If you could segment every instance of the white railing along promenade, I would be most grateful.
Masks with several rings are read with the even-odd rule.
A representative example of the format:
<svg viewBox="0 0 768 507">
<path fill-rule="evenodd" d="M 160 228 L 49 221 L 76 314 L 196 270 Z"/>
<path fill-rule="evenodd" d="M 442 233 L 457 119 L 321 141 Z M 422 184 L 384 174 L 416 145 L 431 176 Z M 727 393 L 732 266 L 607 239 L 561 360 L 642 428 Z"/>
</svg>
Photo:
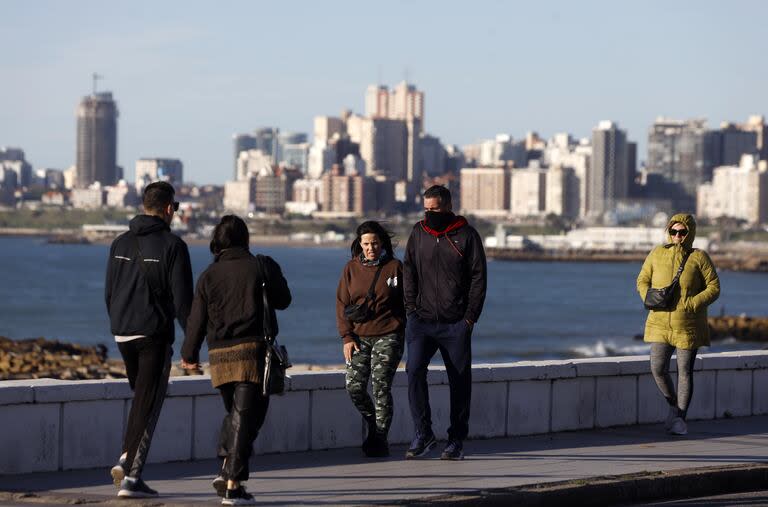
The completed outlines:
<svg viewBox="0 0 768 507">
<path fill-rule="evenodd" d="M 551 361 L 527 361 L 504 364 L 479 364 L 474 366 L 470 439 L 534 434 L 601 427 L 662 422 L 668 410 L 650 374 L 647 356 Z M 110 466 L 120 453 L 121 439 L 130 403 L 131 392 L 126 380 L 67 381 L 51 380 L 0 381 L 0 475 Z M 257 454 L 359 446 L 363 435 L 363 423 L 345 391 L 343 371 L 293 373 L 287 394 L 271 399 L 268 416 L 255 445 Z M 215 457 L 215 448 L 224 408 L 217 391 L 212 388 L 208 376 L 172 378 L 150 453 L 150 462 L 190 461 Z M 768 351 L 742 351 L 700 355 L 696 360 L 694 399 L 688 415 L 691 420 L 768 414 Z M 390 438 L 393 443 L 406 443 L 413 435 L 407 400 L 407 380 L 404 371 L 398 371 L 394 382 L 395 413 Z M 449 417 L 447 377 L 444 370 L 435 367 L 428 375 L 435 430 L 439 438 L 444 438 Z"/>
</svg>

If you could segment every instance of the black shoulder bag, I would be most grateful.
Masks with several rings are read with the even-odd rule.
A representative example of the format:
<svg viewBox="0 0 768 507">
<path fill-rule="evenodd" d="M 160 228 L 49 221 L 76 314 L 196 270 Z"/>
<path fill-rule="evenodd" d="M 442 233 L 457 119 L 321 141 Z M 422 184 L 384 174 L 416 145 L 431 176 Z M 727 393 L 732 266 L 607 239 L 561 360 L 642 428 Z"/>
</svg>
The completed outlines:
<svg viewBox="0 0 768 507">
<path fill-rule="evenodd" d="M 289 359 L 286 347 L 278 344 L 271 327 L 272 315 L 267 292 L 266 272 L 262 260 L 257 256 L 263 279 L 262 284 L 263 319 L 263 329 L 266 349 L 262 392 L 264 396 L 275 395 L 280 395 L 284 393 L 286 380 L 286 370 L 292 366 Z"/>
<path fill-rule="evenodd" d="M 371 285 L 362 303 L 347 305 L 344 309 L 344 315 L 347 320 L 356 323 L 363 323 L 369 320 L 373 317 L 373 305 L 368 303 L 375 301 L 375 287 L 383 267 L 384 263 L 380 262 Z"/>
<path fill-rule="evenodd" d="M 173 319 L 169 317 L 168 311 L 163 305 L 164 294 L 158 286 L 152 283 L 152 277 L 149 273 L 146 266 L 144 257 L 140 247 L 138 236 L 134 234 L 134 240 L 138 257 L 137 259 L 139 268 L 143 275 L 150 292 L 150 303 L 159 313 L 164 325 L 168 325 L 169 321 L 172 324 Z"/>
<path fill-rule="evenodd" d="M 644 302 L 645 308 L 649 310 L 668 310 L 672 309 L 672 305 L 675 289 L 679 284 L 679 279 L 683 271 L 686 262 L 691 252 L 686 252 L 678 269 L 670 285 L 662 288 L 648 288 Z"/>
</svg>

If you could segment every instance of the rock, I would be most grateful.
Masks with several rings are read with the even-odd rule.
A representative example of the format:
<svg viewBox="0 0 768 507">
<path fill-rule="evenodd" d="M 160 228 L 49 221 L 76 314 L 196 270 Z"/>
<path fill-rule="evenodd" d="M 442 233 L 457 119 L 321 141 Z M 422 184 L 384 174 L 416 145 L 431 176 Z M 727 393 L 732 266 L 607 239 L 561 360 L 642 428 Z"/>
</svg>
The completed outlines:
<svg viewBox="0 0 768 507">
<path fill-rule="evenodd" d="M 768 317 L 724 316 L 718 317 L 709 317 L 708 321 L 712 340 L 733 338 L 739 341 L 760 342 L 768 342 Z"/>
</svg>

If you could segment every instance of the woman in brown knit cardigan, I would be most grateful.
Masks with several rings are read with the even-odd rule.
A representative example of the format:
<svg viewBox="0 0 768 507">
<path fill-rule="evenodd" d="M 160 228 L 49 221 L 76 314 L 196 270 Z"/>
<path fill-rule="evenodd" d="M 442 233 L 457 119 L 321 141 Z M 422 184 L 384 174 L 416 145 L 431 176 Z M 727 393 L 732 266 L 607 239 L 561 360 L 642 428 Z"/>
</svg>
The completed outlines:
<svg viewBox="0 0 768 507">
<path fill-rule="evenodd" d="M 262 290 L 264 281 L 271 310 L 272 328 L 276 336 L 278 328 L 274 310 L 287 308 L 291 301 L 291 295 L 279 265 L 271 257 L 251 254 L 248 248 L 249 232 L 243 220 L 233 215 L 223 216 L 214 231 L 210 247 L 215 261 L 199 276 L 190 315 L 187 322 L 186 337 L 182 350 L 182 366 L 189 369 L 198 367 L 199 353 L 203 339 L 207 336 L 212 383 L 221 393 L 227 413 L 222 425 L 219 443 L 219 457 L 224 460 L 220 475 L 215 479 L 213 484 L 225 505 L 251 505 L 255 501 L 240 483 L 249 477 L 248 461 L 252 450 L 252 445 L 264 421 L 270 399 L 262 395 L 262 388 L 265 354 Z"/>
</svg>

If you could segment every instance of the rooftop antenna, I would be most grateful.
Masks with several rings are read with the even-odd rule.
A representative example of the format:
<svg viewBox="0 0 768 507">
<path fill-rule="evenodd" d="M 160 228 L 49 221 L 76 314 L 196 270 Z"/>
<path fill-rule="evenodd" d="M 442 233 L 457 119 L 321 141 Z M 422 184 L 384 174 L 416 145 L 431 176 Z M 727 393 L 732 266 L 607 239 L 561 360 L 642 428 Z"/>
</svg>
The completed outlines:
<svg viewBox="0 0 768 507">
<path fill-rule="evenodd" d="M 407 66 L 404 69 L 404 79 L 407 84 L 409 80 L 409 70 Z"/>
<path fill-rule="evenodd" d="M 378 85 L 380 85 L 383 83 L 382 78 L 382 70 L 381 65 L 380 63 L 377 67 L 377 77 Z"/>
<path fill-rule="evenodd" d="M 93 94 L 96 95 L 97 91 L 97 82 L 99 79 L 103 79 L 103 76 L 102 76 L 97 73 L 93 73 L 92 75 L 93 87 Z"/>
</svg>

